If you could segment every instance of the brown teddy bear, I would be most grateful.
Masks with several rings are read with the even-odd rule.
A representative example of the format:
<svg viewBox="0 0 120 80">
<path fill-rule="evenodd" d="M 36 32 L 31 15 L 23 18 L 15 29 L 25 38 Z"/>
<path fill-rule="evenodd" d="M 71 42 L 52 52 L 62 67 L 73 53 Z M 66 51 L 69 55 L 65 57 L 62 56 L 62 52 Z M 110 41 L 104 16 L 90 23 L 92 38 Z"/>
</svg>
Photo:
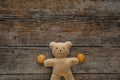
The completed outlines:
<svg viewBox="0 0 120 80">
<path fill-rule="evenodd" d="M 62 76 L 66 79 L 64 80 L 74 80 L 74 78 L 70 68 L 71 68 L 71 66 L 80 63 L 78 62 L 83 62 L 85 58 L 83 54 L 79 54 L 78 53 L 77 58 L 73 57 L 72 58 L 68 58 L 67 55 L 69 54 L 69 50 L 72 45 L 72 42 L 68 41 L 64 43 L 58 42 L 60 43 L 52 42 L 50 44 L 50 48 L 52 49 L 52 53 L 55 57 L 56 58 L 46 59 L 45 61 L 45 57 L 44 55 L 40 55 L 37 57 L 37 61 L 40 63 L 43 63 L 44 61 L 44 66 L 47 67 L 53 67 L 53 71 L 52 73 L 51 80 L 60 80 L 61 75 Z"/>
</svg>

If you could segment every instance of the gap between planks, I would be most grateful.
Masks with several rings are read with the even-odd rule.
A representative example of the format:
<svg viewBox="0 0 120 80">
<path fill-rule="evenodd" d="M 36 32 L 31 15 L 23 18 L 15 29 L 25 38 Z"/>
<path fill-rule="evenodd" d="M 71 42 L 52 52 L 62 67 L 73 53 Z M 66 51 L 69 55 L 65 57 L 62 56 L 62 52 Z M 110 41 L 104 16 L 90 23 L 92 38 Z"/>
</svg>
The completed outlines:
<svg viewBox="0 0 120 80">
<path fill-rule="evenodd" d="M 28 75 L 41 74 L 53 74 L 51 73 L 9 73 L 7 74 L 0 74 L 1 75 Z M 72 73 L 75 74 L 120 74 L 120 73 Z"/>
</svg>

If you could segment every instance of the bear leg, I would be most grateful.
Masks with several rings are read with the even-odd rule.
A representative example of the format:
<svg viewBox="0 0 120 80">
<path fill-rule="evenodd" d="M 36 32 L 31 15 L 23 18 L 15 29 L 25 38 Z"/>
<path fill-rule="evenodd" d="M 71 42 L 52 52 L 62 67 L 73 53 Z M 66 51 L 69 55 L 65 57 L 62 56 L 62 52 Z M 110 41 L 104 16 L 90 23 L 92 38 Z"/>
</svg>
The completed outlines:
<svg viewBox="0 0 120 80">
<path fill-rule="evenodd" d="M 71 72 L 69 73 L 68 74 L 64 76 L 65 80 L 74 80 L 73 74 Z"/>
<path fill-rule="evenodd" d="M 52 80 L 60 80 L 60 77 L 55 74 L 52 74 L 51 79 Z"/>
</svg>

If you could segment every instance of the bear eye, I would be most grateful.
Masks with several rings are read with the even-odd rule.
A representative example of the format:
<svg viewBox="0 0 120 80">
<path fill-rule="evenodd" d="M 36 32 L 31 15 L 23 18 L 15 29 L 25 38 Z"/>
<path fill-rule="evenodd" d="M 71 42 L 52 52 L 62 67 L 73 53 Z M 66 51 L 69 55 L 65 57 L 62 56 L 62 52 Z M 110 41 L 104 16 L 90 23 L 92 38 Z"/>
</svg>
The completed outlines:
<svg viewBox="0 0 120 80">
<path fill-rule="evenodd" d="M 56 49 L 58 49 L 57 46 Z"/>
<path fill-rule="evenodd" d="M 62 48 L 65 49 L 65 47 Z"/>
</svg>

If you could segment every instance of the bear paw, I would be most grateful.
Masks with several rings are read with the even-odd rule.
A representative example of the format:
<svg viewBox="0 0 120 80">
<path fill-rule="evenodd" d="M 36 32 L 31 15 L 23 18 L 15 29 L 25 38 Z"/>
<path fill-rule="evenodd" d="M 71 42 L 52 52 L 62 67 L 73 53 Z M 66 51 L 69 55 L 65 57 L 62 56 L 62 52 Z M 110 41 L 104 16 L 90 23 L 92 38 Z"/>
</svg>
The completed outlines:
<svg viewBox="0 0 120 80">
<path fill-rule="evenodd" d="M 77 55 L 77 60 L 78 58 L 79 62 L 83 63 L 85 60 L 85 55 L 80 53 Z"/>
<path fill-rule="evenodd" d="M 42 54 L 40 55 L 38 55 L 37 58 L 37 62 L 41 64 L 45 62 L 44 61 L 46 57 Z"/>
</svg>

